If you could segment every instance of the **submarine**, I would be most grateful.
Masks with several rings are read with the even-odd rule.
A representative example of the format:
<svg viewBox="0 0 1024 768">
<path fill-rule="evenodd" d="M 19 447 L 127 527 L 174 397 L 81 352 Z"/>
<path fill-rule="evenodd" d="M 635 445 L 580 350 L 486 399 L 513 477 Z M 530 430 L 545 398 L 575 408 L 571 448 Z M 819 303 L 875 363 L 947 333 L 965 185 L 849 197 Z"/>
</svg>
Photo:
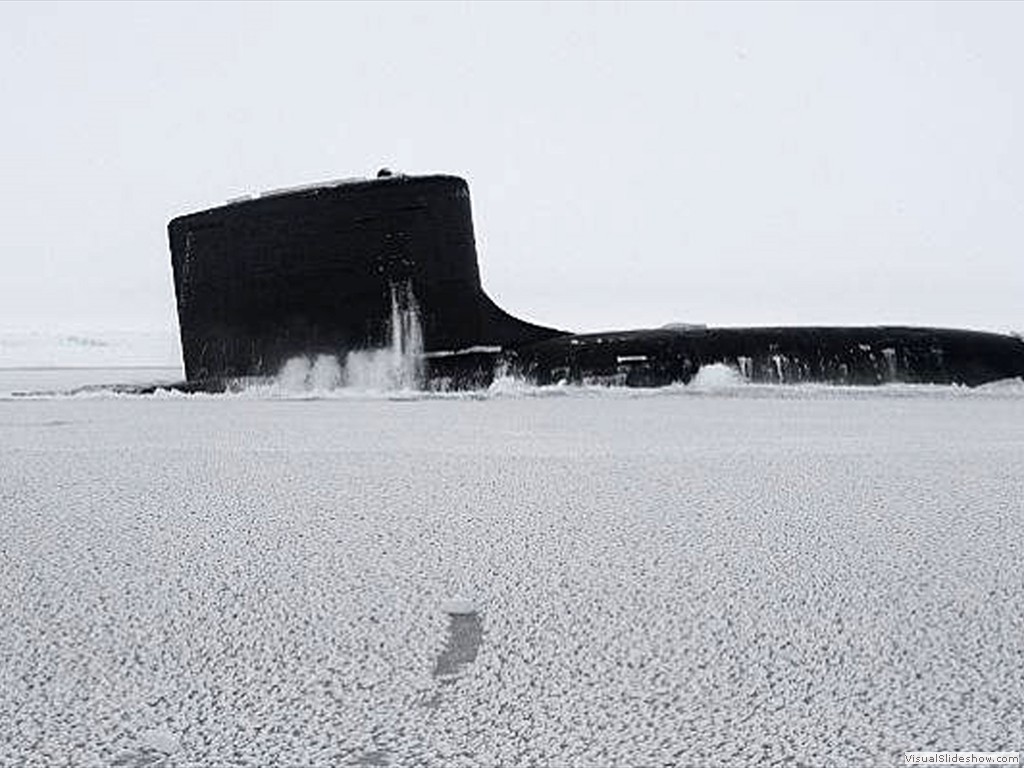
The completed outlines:
<svg viewBox="0 0 1024 768">
<path fill-rule="evenodd" d="M 176 387 L 188 391 L 224 391 L 239 382 L 275 376 L 289 360 L 330 355 L 342 360 L 361 351 L 399 347 L 402 354 L 414 358 L 415 386 L 427 389 L 469 389 L 486 387 L 499 375 L 513 375 L 538 385 L 566 383 L 654 387 L 689 382 L 704 365 L 725 364 L 750 382 L 870 385 L 897 382 L 977 386 L 992 381 L 1024 376 L 1024 341 L 1015 336 L 968 330 L 903 326 L 711 328 L 685 325 L 594 333 L 576 333 L 532 323 L 506 312 L 485 293 L 480 277 L 467 181 L 455 175 L 399 175 L 384 169 L 374 178 L 348 179 L 262 193 L 171 219 L 168 232 L 186 380 Z"/>
</svg>

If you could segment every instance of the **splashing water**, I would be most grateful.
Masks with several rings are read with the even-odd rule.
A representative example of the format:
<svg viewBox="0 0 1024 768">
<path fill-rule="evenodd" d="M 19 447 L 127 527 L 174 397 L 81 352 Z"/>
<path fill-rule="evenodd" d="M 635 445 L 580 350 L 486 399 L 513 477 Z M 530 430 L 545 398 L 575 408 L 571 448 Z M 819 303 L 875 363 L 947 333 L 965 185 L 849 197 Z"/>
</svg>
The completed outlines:
<svg viewBox="0 0 1024 768">
<path fill-rule="evenodd" d="M 287 392 L 313 392 L 328 391 L 339 387 L 342 380 L 342 369 L 334 355 L 319 355 L 311 360 L 305 356 L 288 359 L 276 378 L 276 383 L 279 388 Z"/>
<path fill-rule="evenodd" d="M 342 379 L 342 370 L 336 357 L 332 355 L 319 355 L 314 361 L 309 373 L 309 380 L 311 387 L 315 390 L 329 390 L 337 388 L 340 384 Z"/>
<path fill-rule="evenodd" d="M 743 374 L 737 369 L 723 363 L 702 365 L 689 384 L 690 388 L 696 390 L 715 390 L 743 386 L 745 382 Z"/>
<path fill-rule="evenodd" d="M 319 355 L 314 359 L 304 356 L 288 359 L 276 378 L 277 386 L 288 392 L 324 392 L 342 387 L 373 392 L 409 391 L 422 389 L 424 381 L 423 340 L 419 309 L 410 283 L 400 287 L 390 286 L 391 310 L 387 326 L 388 346 L 382 348 L 352 351 L 347 354 L 343 366 L 334 355 Z"/>
<path fill-rule="evenodd" d="M 407 283 L 401 288 L 391 285 L 391 312 L 389 324 L 389 346 L 383 349 L 364 350 L 349 352 L 344 362 L 344 386 L 357 389 L 378 391 L 415 390 L 422 388 L 424 378 L 423 359 L 423 340 L 419 309 L 411 285 Z"/>
<path fill-rule="evenodd" d="M 305 357 L 296 357 L 290 359 L 283 365 L 276 378 L 276 385 L 285 391 L 294 392 L 305 390 L 309 385 L 309 377 L 311 366 L 309 359 Z"/>
</svg>

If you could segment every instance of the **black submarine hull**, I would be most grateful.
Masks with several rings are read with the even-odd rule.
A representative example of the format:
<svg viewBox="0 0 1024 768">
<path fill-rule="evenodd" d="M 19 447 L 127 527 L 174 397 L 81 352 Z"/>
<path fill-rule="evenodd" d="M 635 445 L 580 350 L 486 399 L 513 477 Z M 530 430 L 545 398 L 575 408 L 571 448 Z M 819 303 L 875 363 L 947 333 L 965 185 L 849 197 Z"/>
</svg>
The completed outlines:
<svg viewBox="0 0 1024 768">
<path fill-rule="evenodd" d="M 394 345 L 397 311 L 416 324 L 416 344 L 401 352 L 417 357 L 424 389 L 462 389 L 488 386 L 497 374 L 506 373 L 540 385 L 564 382 L 647 387 L 689 382 L 703 365 L 725 364 L 753 382 L 871 385 L 893 382 L 976 385 L 1024 375 L 1024 341 L 1014 336 L 965 330 L 895 326 L 740 328 L 669 327 L 658 329 L 576 334 L 520 320 L 497 306 L 481 287 L 467 183 L 456 176 L 393 176 L 281 191 L 173 219 L 168 226 L 186 378 L 182 390 L 220 391 L 239 381 L 274 376 L 291 357 L 329 354 L 344 360 L 349 353 Z"/>
<path fill-rule="evenodd" d="M 814 327 L 663 329 L 580 335 L 527 345 L 514 356 L 515 372 L 542 385 L 559 382 L 602 383 L 628 386 L 657 386 L 688 381 L 705 365 L 720 364 L 732 368 L 744 379 L 752 382 L 785 384 L 816 382 L 843 385 L 874 385 L 897 382 L 914 383 L 975 385 L 1024 375 L 1024 342 L 1015 337 L 975 331 L 894 326 L 871 327 Z"/>
</svg>

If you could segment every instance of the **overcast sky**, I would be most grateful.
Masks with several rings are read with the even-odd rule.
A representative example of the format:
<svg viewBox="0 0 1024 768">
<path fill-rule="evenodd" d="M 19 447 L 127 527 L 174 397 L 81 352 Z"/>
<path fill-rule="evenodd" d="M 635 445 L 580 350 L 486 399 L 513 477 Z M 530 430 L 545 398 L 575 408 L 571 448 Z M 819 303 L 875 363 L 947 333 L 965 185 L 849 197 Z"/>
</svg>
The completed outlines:
<svg viewBox="0 0 1024 768">
<path fill-rule="evenodd" d="M 454 173 L 470 182 L 484 286 L 505 309 L 538 322 L 581 331 L 688 321 L 712 324 L 909 323 L 1005 330 L 1024 327 L 1024 76 L 1024 3 L 581 4 L 92 4 L 0 4 L 0 330 L 176 329 L 166 223 L 174 215 L 209 207 L 241 194 L 326 179 L 373 174 L 382 164 L 407 173 Z"/>
</svg>

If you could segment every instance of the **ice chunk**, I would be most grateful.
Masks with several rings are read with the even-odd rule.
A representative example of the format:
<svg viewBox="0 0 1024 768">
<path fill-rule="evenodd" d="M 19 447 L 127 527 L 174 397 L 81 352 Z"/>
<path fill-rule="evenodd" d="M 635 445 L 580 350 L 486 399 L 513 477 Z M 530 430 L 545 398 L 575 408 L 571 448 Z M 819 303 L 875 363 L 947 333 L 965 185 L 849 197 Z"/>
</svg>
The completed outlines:
<svg viewBox="0 0 1024 768">
<path fill-rule="evenodd" d="M 447 599 L 442 602 L 441 611 L 450 615 L 468 615 L 476 613 L 477 609 L 473 601 L 463 597 L 456 596 Z"/>
<path fill-rule="evenodd" d="M 165 754 L 172 754 L 176 752 L 180 749 L 180 743 L 176 735 L 171 732 L 167 727 L 158 727 L 147 732 L 142 739 L 142 746 L 147 749 Z"/>
</svg>

